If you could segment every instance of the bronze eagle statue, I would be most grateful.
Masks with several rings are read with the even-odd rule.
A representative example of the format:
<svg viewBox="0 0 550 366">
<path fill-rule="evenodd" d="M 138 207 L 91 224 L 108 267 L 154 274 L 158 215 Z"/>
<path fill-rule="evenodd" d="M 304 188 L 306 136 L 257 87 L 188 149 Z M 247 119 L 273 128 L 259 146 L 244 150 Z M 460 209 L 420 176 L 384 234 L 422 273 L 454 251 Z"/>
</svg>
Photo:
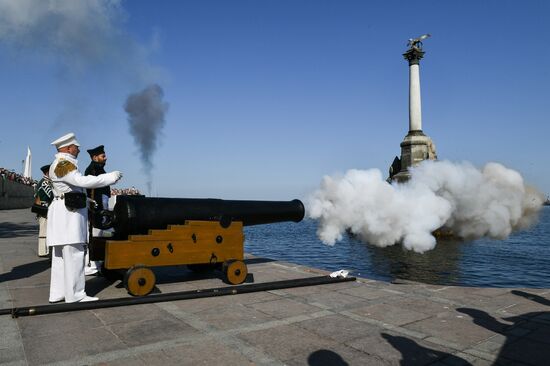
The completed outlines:
<svg viewBox="0 0 550 366">
<path fill-rule="evenodd" d="M 421 49 L 422 47 L 422 41 L 432 36 L 429 34 L 425 34 L 418 37 L 413 39 L 414 38 L 409 39 L 407 45 L 412 48 Z"/>
</svg>

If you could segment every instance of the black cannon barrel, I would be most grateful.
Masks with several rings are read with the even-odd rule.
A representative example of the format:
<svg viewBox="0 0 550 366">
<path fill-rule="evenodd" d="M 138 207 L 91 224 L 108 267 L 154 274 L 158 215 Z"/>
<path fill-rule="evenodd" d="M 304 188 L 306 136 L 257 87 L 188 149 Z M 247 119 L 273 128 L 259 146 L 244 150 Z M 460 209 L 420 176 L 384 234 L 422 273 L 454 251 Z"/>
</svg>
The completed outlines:
<svg viewBox="0 0 550 366">
<path fill-rule="evenodd" d="M 149 229 L 164 229 L 169 225 L 182 224 L 187 220 L 196 220 L 219 221 L 224 225 L 234 221 L 242 221 L 244 226 L 290 221 L 298 222 L 303 219 L 305 212 L 304 205 L 300 200 L 284 201 L 262 201 L 180 198 L 151 198 L 140 196 L 118 196 L 114 210 L 113 225 L 116 239 L 123 239 L 132 234 L 146 234 Z"/>
</svg>

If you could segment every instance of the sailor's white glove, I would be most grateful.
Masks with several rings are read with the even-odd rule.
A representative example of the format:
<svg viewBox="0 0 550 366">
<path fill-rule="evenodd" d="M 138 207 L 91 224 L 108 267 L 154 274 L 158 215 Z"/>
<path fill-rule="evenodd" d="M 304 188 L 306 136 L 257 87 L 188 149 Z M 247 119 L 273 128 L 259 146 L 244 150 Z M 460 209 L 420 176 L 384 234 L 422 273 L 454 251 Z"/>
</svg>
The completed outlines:
<svg viewBox="0 0 550 366">
<path fill-rule="evenodd" d="M 122 172 L 118 171 L 113 171 L 112 173 L 117 183 L 120 179 L 121 179 L 123 175 L 122 176 Z"/>
</svg>

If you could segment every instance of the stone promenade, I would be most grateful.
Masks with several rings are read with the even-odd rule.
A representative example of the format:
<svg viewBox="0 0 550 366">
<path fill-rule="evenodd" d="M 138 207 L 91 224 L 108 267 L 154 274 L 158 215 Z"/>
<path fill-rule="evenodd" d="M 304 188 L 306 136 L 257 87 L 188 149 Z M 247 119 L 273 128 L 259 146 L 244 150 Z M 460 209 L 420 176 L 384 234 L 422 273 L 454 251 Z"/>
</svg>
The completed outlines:
<svg viewBox="0 0 550 366">
<path fill-rule="evenodd" d="M 550 289 L 470 288 L 428 285 L 416 283 L 387 283 L 365 279 L 353 282 L 199 299 L 17 318 L 13 319 L 8 315 L 0 315 L 0 365 L 7 365 L 354 365 L 550 365 Z M 0 210 L 0 309 L 47 304 L 49 280 L 49 260 L 37 257 L 37 223 L 29 210 Z M 155 292 L 162 293 L 226 286 L 217 274 L 197 275 L 180 266 L 156 270 L 158 284 Z M 296 265 L 259 258 L 247 258 L 248 267 L 256 283 L 317 276 L 325 272 Z M 102 299 L 130 297 L 119 281 L 112 283 L 101 277 L 87 277 L 87 292 Z"/>
</svg>

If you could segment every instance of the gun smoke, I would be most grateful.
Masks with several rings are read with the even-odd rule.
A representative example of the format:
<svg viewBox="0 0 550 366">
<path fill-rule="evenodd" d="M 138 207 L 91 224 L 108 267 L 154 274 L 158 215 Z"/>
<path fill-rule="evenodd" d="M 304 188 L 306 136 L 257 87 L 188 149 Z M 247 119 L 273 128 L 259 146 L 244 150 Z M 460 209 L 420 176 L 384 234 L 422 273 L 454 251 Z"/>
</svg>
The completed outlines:
<svg viewBox="0 0 550 366">
<path fill-rule="evenodd" d="M 121 70 L 123 61 L 128 59 L 127 55 L 138 52 L 137 44 L 131 41 L 128 36 L 119 30 L 118 25 L 125 18 L 119 1 L 103 0 L 76 1 L 70 0 L 46 0 L 42 1 L 24 0 L 13 1 L 9 0 L 0 0 L 0 40 L 11 46 L 13 50 L 35 53 L 44 59 L 61 63 L 64 71 L 81 71 L 86 68 L 95 65 L 111 65 L 117 62 Z"/>
<path fill-rule="evenodd" d="M 543 195 L 525 184 L 520 174 L 497 163 L 487 163 L 480 171 L 468 162 L 454 163 L 447 161 L 425 161 L 411 170 L 411 179 L 404 183 L 387 183 L 378 169 L 348 171 L 344 176 L 324 177 L 319 189 L 312 194 L 308 201 L 308 216 L 319 221 L 318 236 L 324 243 L 332 245 L 343 238 L 344 232 L 349 231 L 363 241 L 382 247 L 401 243 L 405 248 L 421 253 L 434 248 L 437 242 L 432 232 L 442 227 L 451 230 L 454 235 L 469 240 L 485 237 L 504 240 L 514 231 L 524 229 L 535 223 L 543 203 Z"/>
<path fill-rule="evenodd" d="M 161 87 L 156 84 L 152 84 L 139 92 L 128 96 L 124 108 L 128 115 L 129 128 L 135 142 L 139 149 L 143 168 L 147 176 L 147 185 L 149 196 L 151 192 L 152 182 L 152 167 L 153 169 L 152 156 L 158 146 L 161 131 L 165 124 L 165 114 L 168 109 L 168 104 L 162 101 L 164 93 Z"/>
<path fill-rule="evenodd" d="M 86 74 L 90 74 L 110 80 L 115 79 L 129 85 L 129 91 L 148 85 L 144 90 L 128 96 L 125 105 L 131 132 L 141 153 L 141 159 L 148 175 L 147 185 L 150 193 L 151 181 L 152 154 L 157 148 L 159 133 L 165 122 L 164 115 L 167 109 L 167 104 L 162 102 L 163 93 L 161 87 L 153 82 L 162 77 L 163 72 L 149 63 L 148 57 L 159 45 L 154 33 L 150 44 L 143 44 L 137 41 L 123 29 L 127 16 L 120 0 L 45 0 L 41 1 L 29 0 L 0 0 L 0 43 L 6 44 L 16 57 L 23 57 L 48 63 L 58 68 L 57 75 L 61 76 L 60 81 L 70 88 L 68 99 L 59 116 L 56 124 L 66 122 L 75 123 L 84 108 L 74 103 L 78 98 L 78 90 L 73 86 L 82 85 L 81 81 L 73 82 Z"/>
</svg>

